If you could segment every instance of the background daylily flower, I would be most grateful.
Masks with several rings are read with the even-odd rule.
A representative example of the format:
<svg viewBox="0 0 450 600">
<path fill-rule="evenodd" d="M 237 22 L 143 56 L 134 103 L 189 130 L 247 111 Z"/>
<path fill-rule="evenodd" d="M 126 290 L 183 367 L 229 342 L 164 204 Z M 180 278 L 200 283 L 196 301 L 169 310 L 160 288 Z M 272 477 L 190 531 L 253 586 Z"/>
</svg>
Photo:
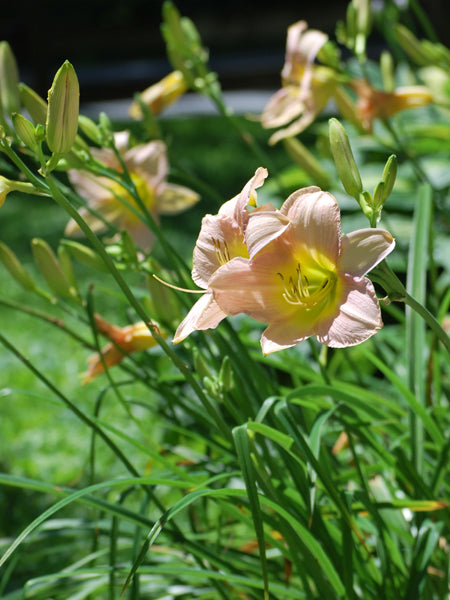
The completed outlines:
<svg viewBox="0 0 450 600">
<path fill-rule="evenodd" d="M 288 126 L 278 131 L 271 136 L 269 143 L 273 144 L 281 139 L 296 135 L 305 129 L 325 107 L 337 84 L 337 79 L 334 71 L 327 67 L 313 64 L 318 52 L 328 39 L 326 34 L 317 30 L 307 28 L 306 21 L 299 21 L 288 28 L 285 63 L 281 73 L 282 81 L 282 88 L 273 95 L 261 115 L 262 127 L 269 128 Z"/>
<path fill-rule="evenodd" d="M 250 213 L 247 206 L 256 207 L 257 198 L 256 189 L 262 185 L 267 175 L 267 170 L 260 167 L 238 195 L 223 204 L 217 215 L 207 215 L 203 218 L 200 233 L 193 254 L 193 261 L 192 278 L 197 285 L 206 291 L 194 305 L 186 317 L 178 327 L 172 342 L 178 343 L 195 330 L 201 330 L 216 327 L 226 315 L 218 305 L 209 289 L 209 281 L 215 272 L 233 258 L 239 256 L 248 257 L 248 252 L 244 239 L 245 231 Z M 255 210 L 266 210 L 269 206 L 265 206 Z"/>
<path fill-rule="evenodd" d="M 386 119 L 403 110 L 425 106 L 433 102 L 433 96 L 426 86 L 410 86 L 400 87 L 389 93 L 374 89 L 365 79 L 351 81 L 351 85 L 357 94 L 356 109 L 356 115 L 363 127 L 367 132 L 371 132 L 374 119 Z"/>
<path fill-rule="evenodd" d="M 95 353 L 88 358 L 88 371 L 82 375 L 82 380 L 83 384 L 90 382 L 99 375 L 105 372 L 104 363 L 109 367 L 119 364 L 125 357 L 128 354 L 145 350 L 156 345 L 157 343 L 144 322 L 138 322 L 134 324 L 123 327 L 119 327 L 108 322 L 99 315 L 95 313 L 94 318 L 98 332 L 112 340 L 102 349 L 101 354 Z"/>
<path fill-rule="evenodd" d="M 199 199 L 199 195 L 186 187 L 166 182 L 169 168 L 165 143 L 156 140 L 129 148 L 129 135 L 126 131 L 115 134 L 116 147 L 120 154 L 142 201 L 153 217 L 157 220 L 159 214 L 176 214 L 194 205 Z M 136 213 L 119 200 L 119 196 L 139 212 L 139 209 L 134 199 L 122 185 L 106 177 L 98 177 L 87 171 L 71 169 L 68 173 L 69 178 L 77 192 L 86 200 L 89 206 L 100 214 L 106 221 L 95 216 L 88 208 L 82 207 L 79 211 L 93 231 L 100 232 L 108 228 L 106 223 L 114 224 L 120 229 L 125 229 L 130 233 L 137 245 L 147 250 L 151 247 L 153 235 L 146 223 L 142 221 Z M 110 148 L 91 148 L 92 155 L 98 160 L 119 173 L 122 169 L 120 163 Z M 78 235 L 82 232 L 72 219 L 66 226 L 65 235 Z"/>
<path fill-rule="evenodd" d="M 362 229 L 341 237 L 339 208 L 333 196 L 314 186 L 299 190 L 290 196 L 279 211 L 250 214 L 245 236 L 250 258 L 236 258 L 215 272 L 209 283 L 217 303 L 226 314 L 233 315 L 242 312 L 269 325 L 262 335 L 261 343 L 264 354 L 292 346 L 313 335 L 321 342 L 332 347 L 345 347 L 361 343 L 382 327 L 380 308 L 372 283 L 364 275 L 391 252 L 396 243 L 388 232 L 377 229 Z"/>
</svg>

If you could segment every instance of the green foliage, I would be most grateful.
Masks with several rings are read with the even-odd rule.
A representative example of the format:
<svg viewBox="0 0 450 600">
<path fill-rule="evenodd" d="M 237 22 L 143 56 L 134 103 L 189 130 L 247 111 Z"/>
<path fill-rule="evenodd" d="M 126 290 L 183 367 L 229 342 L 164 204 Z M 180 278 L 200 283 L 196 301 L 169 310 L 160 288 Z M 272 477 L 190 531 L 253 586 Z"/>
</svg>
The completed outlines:
<svg viewBox="0 0 450 600">
<path fill-rule="evenodd" d="M 138 122 L 114 124 L 104 114 L 98 124 L 83 119 L 74 145 L 49 168 L 44 123 L 35 129 L 3 109 L 0 166 L 7 179 L 31 185 L 35 196 L 9 192 L 1 209 L 1 247 L 0 497 L 0 596 L 5 600 L 27 599 L 248 599 L 445 600 L 449 590 L 449 347 L 450 265 L 449 260 L 448 93 L 445 107 L 437 104 L 376 119 L 370 132 L 344 114 L 327 114 L 284 145 L 267 146 L 269 135 L 258 122 L 233 115 L 224 103 L 219 84 L 207 70 L 206 54 L 193 24 L 168 3 L 165 16 L 170 52 L 189 71 L 189 52 L 199 50 L 206 81 L 191 83 L 217 105 L 219 116 L 170 119 L 153 115 Z M 361 345 L 334 350 L 312 339 L 263 357 L 258 341 L 263 326 L 242 314 L 223 321 L 215 330 L 196 331 L 175 347 L 170 340 L 192 305 L 191 256 L 204 214 L 216 214 L 223 203 L 238 193 L 260 165 L 269 168 L 270 178 L 258 192 L 258 203 L 278 206 L 297 188 L 327 181 L 341 208 L 343 233 L 379 224 L 396 238 L 396 251 L 371 273 L 383 310 L 384 328 Z M 125 129 L 130 132 L 130 150 L 156 140 L 167 148 L 170 184 L 192 188 L 202 199 L 186 213 L 157 217 L 112 133 Z M 357 61 L 327 60 L 344 81 L 364 77 L 381 82 L 380 66 L 365 58 L 370 29 L 384 26 L 380 15 L 368 15 L 369 3 L 353 1 L 338 30 L 341 40 L 356 53 Z M 123 226 L 86 200 L 72 179 L 75 170 L 87 171 L 112 193 L 114 211 L 131 206 L 135 221 Z M 418 41 L 400 26 L 401 43 L 412 59 L 426 52 L 427 62 L 446 73 L 443 46 Z M 134 222 L 144 223 L 155 239 L 150 253 L 132 237 Z M 398 84 L 420 80 L 423 72 L 403 62 L 393 72 Z M 107 146 L 109 160 L 103 163 L 80 136 L 86 134 Z M 91 381 L 80 378 L 92 353 L 102 353 Z M 69 216 L 83 236 L 79 241 L 64 239 Z M 335 135 L 330 148 L 327 119 L 336 115 Z M 387 2 L 386 17 L 400 19 L 400 9 Z M 372 212 L 361 211 L 361 199 L 375 203 Z M 180 201 L 180 188 L 172 188 L 172 200 Z M 392 41 L 392 28 L 385 32 L 388 46 Z M 163 287 L 153 275 L 176 288 Z M 347 157 L 338 155 L 344 142 Z"/>
</svg>

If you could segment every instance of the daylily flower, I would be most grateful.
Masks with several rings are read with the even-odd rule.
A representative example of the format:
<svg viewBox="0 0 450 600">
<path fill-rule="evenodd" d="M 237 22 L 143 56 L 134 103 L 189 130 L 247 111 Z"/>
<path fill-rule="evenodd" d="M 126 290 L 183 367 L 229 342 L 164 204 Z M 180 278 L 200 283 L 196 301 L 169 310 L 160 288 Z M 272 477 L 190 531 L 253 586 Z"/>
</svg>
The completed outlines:
<svg viewBox="0 0 450 600">
<path fill-rule="evenodd" d="M 134 324 L 123 327 L 119 327 L 108 322 L 99 315 L 95 313 L 94 318 L 98 332 L 112 340 L 102 349 L 101 354 L 97 353 L 90 356 L 87 361 L 89 366 L 88 371 L 82 375 L 82 380 L 83 384 L 90 382 L 99 375 L 105 372 L 104 362 L 108 368 L 118 364 L 130 353 L 143 351 L 156 345 L 157 343 L 144 322 L 138 322 Z"/>
<path fill-rule="evenodd" d="M 154 115 L 158 115 L 168 106 L 173 103 L 183 94 L 187 91 L 188 85 L 181 71 L 175 70 L 156 83 L 145 89 L 141 94 L 142 102 L 147 105 L 149 109 Z M 139 103 L 135 101 L 130 105 L 129 114 L 132 118 L 137 119 L 142 118 L 142 111 Z"/>
<path fill-rule="evenodd" d="M 325 108 L 337 85 L 336 73 L 328 67 L 313 64 L 319 51 L 329 38 L 325 33 L 312 29 L 307 29 L 306 21 L 300 21 L 289 27 L 287 36 L 286 53 L 285 63 L 281 74 L 282 82 L 282 88 L 273 95 L 261 115 L 261 121 L 264 128 L 276 128 L 287 126 L 273 134 L 268 142 L 273 144 L 284 138 L 297 135 L 313 122 L 317 115 Z"/>
<path fill-rule="evenodd" d="M 374 89 L 370 85 L 367 81 L 363 79 L 351 81 L 351 85 L 357 94 L 356 109 L 357 117 L 366 131 L 371 133 L 374 119 L 386 119 L 403 110 L 429 105 L 433 100 L 433 96 L 426 86 L 410 86 L 400 87 L 389 93 Z"/>
<path fill-rule="evenodd" d="M 194 205 L 199 199 L 199 195 L 186 187 L 166 182 L 169 168 L 165 144 L 161 141 L 156 140 L 129 148 L 129 133 L 125 131 L 115 134 L 116 147 L 120 154 L 142 201 L 154 218 L 158 221 L 158 215 L 176 214 Z M 146 223 L 142 221 L 133 209 L 139 213 L 139 208 L 134 199 L 122 185 L 106 177 L 97 177 L 88 171 L 72 169 L 68 171 L 69 178 L 77 192 L 87 201 L 88 205 L 102 216 L 105 221 L 97 217 L 86 207 L 80 208 L 79 212 L 94 232 L 99 233 L 107 228 L 107 223 L 115 224 L 119 229 L 127 229 L 135 242 L 145 250 L 149 249 L 153 240 L 153 235 Z M 91 148 L 92 155 L 98 160 L 119 173 L 122 169 L 120 163 L 110 148 Z M 66 226 L 65 235 L 78 235 L 82 232 L 72 219 Z M 118 197 L 126 201 L 133 208 L 128 208 Z"/>
<path fill-rule="evenodd" d="M 257 197 L 256 189 L 262 185 L 267 175 L 267 170 L 263 168 L 258 168 L 254 176 L 246 184 L 240 194 L 223 204 L 217 215 L 206 215 L 203 219 L 200 233 L 193 254 L 193 262 L 192 277 L 195 283 L 205 291 L 179 326 L 172 341 L 177 344 L 195 330 L 201 330 L 217 326 L 227 315 L 218 305 L 209 289 L 209 281 L 216 271 L 235 257 L 248 257 L 248 252 L 245 244 L 244 237 L 250 213 L 247 206 L 256 206 Z M 270 204 L 253 210 L 257 212 L 261 210 L 274 209 Z"/>
<path fill-rule="evenodd" d="M 234 258 L 216 271 L 207 284 L 218 306 L 228 315 L 244 313 L 259 321 L 269 323 L 261 338 L 263 354 L 293 346 L 314 334 L 319 341 L 331 347 L 345 347 L 361 343 L 382 327 L 380 308 L 372 283 L 364 275 L 392 251 L 396 242 L 388 232 L 378 229 L 361 229 L 341 237 L 339 208 L 333 196 L 317 187 L 313 186 L 295 191 L 285 202 L 280 210 L 250 213 L 245 235 L 249 258 Z"/>
</svg>

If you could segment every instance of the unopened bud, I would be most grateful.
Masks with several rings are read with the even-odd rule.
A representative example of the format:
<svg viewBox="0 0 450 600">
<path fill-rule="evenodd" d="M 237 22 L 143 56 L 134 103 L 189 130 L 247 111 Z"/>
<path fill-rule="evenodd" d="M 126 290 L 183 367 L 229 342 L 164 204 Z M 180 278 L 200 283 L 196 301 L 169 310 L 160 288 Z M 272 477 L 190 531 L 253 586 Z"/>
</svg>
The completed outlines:
<svg viewBox="0 0 450 600">
<path fill-rule="evenodd" d="M 72 147 L 77 134 L 78 124 L 79 102 L 79 86 L 77 77 L 73 67 L 67 60 L 56 73 L 52 86 L 49 91 L 48 98 L 48 106 L 46 126 L 47 143 L 51 151 L 55 154 L 62 154 L 68 152 Z"/>
<path fill-rule="evenodd" d="M 384 91 L 389 93 L 394 91 L 395 87 L 395 80 L 394 65 L 393 58 L 391 53 L 387 51 L 382 51 L 380 58 L 380 67 L 382 78 Z"/>
<path fill-rule="evenodd" d="M 385 197 L 384 201 L 389 197 L 391 193 L 395 183 L 397 174 L 397 167 L 398 163 L 396 155 L 391 155 L 388 159 L 384 168 L 382 175 L 382 180 L 385 185 L 384 189 Z"/>
<path fill-rule="evenodd" d="M 36 265 L 43 276 L 49 287 L 57 296 L 68 298 L 75 298 L 77 293 L 66 276 L 62 267 L 59 261 L 50 247 L 44 240 L 35 238 L 31 243 L 32 252 Z"/>
<path fill-rule="evenodd" d="M 8 246 L 1 242 L 0 243 L 0 260 L 11 275 L 25 290 L 35 290 L 36 286 L 34 281 L 24 268 L 15 254 Z"/>
<path fill-rule="evenodd" d="M 77 284 L 72 262 L 71 257 L 67 249 L 63 245 L 59 245 L 57 251 L 57 255 L 62 269 L 67 279 L 70 283 L 75 290 L 77 288 Z"/>
<path fill-rule="evenodd" d="M 36 134 L 35 127 L 29 120 L 24 117 L 19 113 L 12 113 L 12 122 L 15 130 L 18 136 L 23 143 L 31 150 L 36 153 L 38 150 L 38 144 L 36 138 Z"/>
<path fill-rule="evenodd" d="M 231 392 L 235 386 L 235 378 L 232 364 L 229 356 L 225 356 L 222 362 L 219 374 L 219 382 L 222 388 L 226 392 Z"/>
<path fill-rule="evenodd" d="M 101 132 L 99 128 L 96 123 L 89 118 L 83 115 L 79 115 L 78 123 L 81 130 L 91 141 L 97 144 L 101 145 L 102 141 L 102 137 Z"/>
<path fill-rule="evenodd" d="M 424 66 L 432 64 L 435 62 L 435 58 L 434 54 L 429 48 L 416 38 L 412 32 L 404 26 L 398 23 L 395 28 L 396 39 L 404 50 L 413 61 L 419 65 Z"/>
<path fill-rule="evenodd" d="M 338 172 L 340 178 L 346 192 L 350 195 L 358 199 L 363 189 L 361 178 L 351 148 L 349 140 L 344 128 L 336 118 L 329 119 L 329 133 L 330 145 L 333 156 Z"/>
<path fill-rule="evenodd" d="M 19 75 L 16 60 L 8 42 L 2 41 L 0 44 L 0 95 L 1 105 L 4 111 L 8 114 L 20 111 L 20 97 L 18 85 L 19 83 Z"/>
<path fill-rule="evenodd" d="M 45 126 L 47 115 L 48 106 L 46 101 L 42 98 L 31 88 L 23 83 L 19 83 L 19 91 L 22 103 L 36 125 L 40 124 Z"/>
<path fill-rule="evenodd" d="M 83 244 L 70 240 L 62 240 L 61 245 L 67 249 L 73 257 L 81 263 L 97 270 L 108 272 L 108 269 L 103 260 L 94 250 Z"/>
</svg>

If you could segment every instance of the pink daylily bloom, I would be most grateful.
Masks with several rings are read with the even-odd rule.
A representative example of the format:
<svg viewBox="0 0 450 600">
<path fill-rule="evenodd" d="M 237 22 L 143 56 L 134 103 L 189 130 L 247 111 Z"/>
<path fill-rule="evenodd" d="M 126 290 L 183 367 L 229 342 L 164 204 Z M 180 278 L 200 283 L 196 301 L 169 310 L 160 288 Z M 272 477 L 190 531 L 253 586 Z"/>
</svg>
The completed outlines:
<svg viewBox="0 0 450 600">
<path fill-rule="evenodd" d="M 331 347 L 343 347 L 360 344 L 382 327 L 380 308 L 372 283 L 364 275 L 388 255 L 394 247 L 395 241 L 387 231 L 371 228 L 359 230 L 341 237 L 339 208 L 333 196 L 317 187 L 313 186 L 299 190 L 290 196 L 279 211 L 256 212 L 250 214 L 245 234 L 249 258 L 238 257 L 218 269 L 208 283 L 218 305 L 228 315 L 244 313 L 259 321 L 269 323 L 261 338 L 262 351 L 266 354 L 293 346 L 314 334 L 319 341 Z"/>
<path fill-rule="evenodd" d="M 125 131 L 115 134 L 115 143 L 140 197 L 147 209 L 157 221 L 160 214 L 176 214 L 190 207 L 199 200 L 199 195 L 186 187 L 166 182 L 169 169 L 165 143 L 156 140 L 129 148 L 129 134 Z M 98 233 L 106 229 L 108 222 L 115 225 L 120 229 L 126 229 L 132 236 L 137 245 L 146 250 L 150 248 L 153 241 L 153 235 L 146 223 L 121 201 L 118 197 L 122 198 L 139 212 L 139 208 L 134 199 L 122 185 L 106 177 L 98 177 L 87 171 L 71 169 L 68 173 L 69 178 L 75 189 L 87 202 L 89 206 L 101 215 L 105 221 L 97 217 L 85 207 L 80 208 L 79 212 L 94 232 Z M 110 148 L 91 148 L 92 155 L 101 162 L 120 173 L 122 169 L 119 161 Z M 80 235 L 81 231 L 74 220 L 70 220 L 66 227 L 65 235 Z"/>
<path fill-rule="evenodd" d="M 326 106 L 337 84 L 337 80 L 334 71 L 330 68 L 313 64 L 318 52 L 329 38 L 325 33 L 312 29 L 307 29 L 306 21 L 299 21 L 288 28 L 285 63 L 281 74 L 282 80 L 282 88 L 275 93 L 269 101 L 261 116 L 262 125 L 266 128 L 274 128 L 285 127 L 272 135 L 269 142 L 273 144 L 284 138 L 291 137 L 298 134 L 314 121 L 316 117 Z"/>
<path fill-rule="evenodd" d="M 267 175 L 267 170 L 263 168 L 258 168 L 253 176 L 244 187 L 240 194 L 223 204 L 217 215 L 206 215 L 203 219 L 200 233 L 193 254 L 193 262 L 192 277 L 195 283 L 205 291 L 201 298 L 196 302 L 186 317 L 178 327 L 172 342 L 178 343 L 195 330 L 202 330 L 216 327 L 227 315 L 218 305 L 209 287 L 209 282 L 214 273 L 224 265 L 236 257 L 248 257 L 248 252 L 245 244 L 244 237 L 250 213 L 247 206 L 255 207 L 257 198 L 256 189 L 262 185 Z M 255 210 L 255 212 L 269 208 L 265 206 Z"/>
</svg>

